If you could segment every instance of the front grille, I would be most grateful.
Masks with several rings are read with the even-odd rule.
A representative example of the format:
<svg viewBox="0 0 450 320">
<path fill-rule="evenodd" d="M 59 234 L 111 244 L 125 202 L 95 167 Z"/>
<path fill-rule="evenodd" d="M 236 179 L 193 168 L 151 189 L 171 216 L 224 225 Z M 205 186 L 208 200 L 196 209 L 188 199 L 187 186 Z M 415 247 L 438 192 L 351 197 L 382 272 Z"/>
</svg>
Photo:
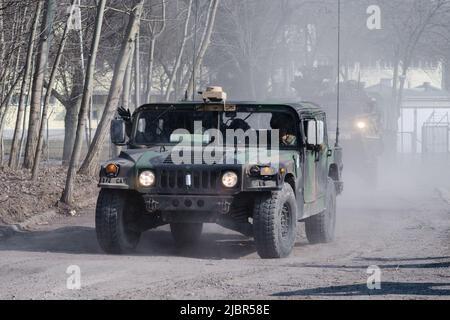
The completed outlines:
<svg viewBox="0 0 450 320">
<path fill-rule="evenodd" d="M 185 168 L 178 166 L 165 165 L 156 169 L 157 181 L 154 191 L 161 194 L 212 194 L 223 193 L 228 194 L 236 192 L 237 187 L 231 190 L 224 188 L 221 183 L 221 177 L 224 171 L 216 168 L 213 166 L 198 166 L 202 168 L 195 168 L 195 166 Z M 190 185 L 187 185 L 186 177 L 190 174 Z"/>
<path fill-rule="evenodd" d="M 213 158 L 207 158 L 207 155 L 202 153 L 199 154 L 195 152 L 192 152 L 191 155 L 190 159 L 190 163 L 179 163 L 182 164 L 190 165 L 201 164 L 205 165 L 212 164 L 217 164 L 216 161 L 220 164 L 224 164 L 225 160 L 226 153 L 224 152 L 218 160 L 215 155 L 216 154 L 212 154 Z M 168 165 L 171 164 L 175 164 L 172 158 L 171 154 L 165 159 L 164 164 Z"/>
</svg>

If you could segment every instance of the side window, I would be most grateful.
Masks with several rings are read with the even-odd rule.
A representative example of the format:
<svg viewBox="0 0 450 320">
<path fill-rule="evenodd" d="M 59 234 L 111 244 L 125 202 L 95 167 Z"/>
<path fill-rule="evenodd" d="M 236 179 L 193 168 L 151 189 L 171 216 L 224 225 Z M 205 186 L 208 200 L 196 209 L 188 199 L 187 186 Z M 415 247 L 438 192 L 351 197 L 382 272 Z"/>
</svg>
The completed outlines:
<svg viewBox="0 0 450 320">
<path fill-rule="evenodd" d="M 140 118 L 138 122 L 138 126 L 137 131 L 139 133 L 145 133 L 146 125 L 146 119 L 144 118 Z"/>
</svg>

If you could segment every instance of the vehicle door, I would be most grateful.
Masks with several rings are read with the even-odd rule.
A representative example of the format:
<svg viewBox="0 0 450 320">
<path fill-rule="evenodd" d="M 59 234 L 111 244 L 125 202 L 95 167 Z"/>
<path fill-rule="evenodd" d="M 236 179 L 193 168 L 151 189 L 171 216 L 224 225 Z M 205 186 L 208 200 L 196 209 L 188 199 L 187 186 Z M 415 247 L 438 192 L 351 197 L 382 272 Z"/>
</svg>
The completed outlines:
<svg viewBox="0 0 450 320">
<path fill-rule="evenodd" d="M 303 127 L 305 131 L 305 136 L 306 140 L 304 154 L 305 154 L 304 177 L 304 199 L 306 204 L 310 204 L 315 202 L 324 195 L 326 188 L 326 180 L 325 171 L 327 159 L 326 136 L 326 128 L 324 115 L 303 120 Z"/>
</svg>

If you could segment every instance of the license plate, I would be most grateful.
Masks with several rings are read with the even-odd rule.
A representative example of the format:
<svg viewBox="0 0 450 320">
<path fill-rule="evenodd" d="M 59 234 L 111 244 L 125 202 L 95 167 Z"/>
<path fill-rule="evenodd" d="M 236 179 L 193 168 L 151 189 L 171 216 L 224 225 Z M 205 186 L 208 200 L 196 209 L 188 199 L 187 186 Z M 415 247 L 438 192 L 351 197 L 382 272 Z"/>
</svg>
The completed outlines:
<svg viewBox="0 0 450 320">
<path fill-rule="evenodd" d="M 114 178 L 102 177 L 100 180 L 100 184 L 127 184 L 127 180 L 124 178 Z"/>
</svg>

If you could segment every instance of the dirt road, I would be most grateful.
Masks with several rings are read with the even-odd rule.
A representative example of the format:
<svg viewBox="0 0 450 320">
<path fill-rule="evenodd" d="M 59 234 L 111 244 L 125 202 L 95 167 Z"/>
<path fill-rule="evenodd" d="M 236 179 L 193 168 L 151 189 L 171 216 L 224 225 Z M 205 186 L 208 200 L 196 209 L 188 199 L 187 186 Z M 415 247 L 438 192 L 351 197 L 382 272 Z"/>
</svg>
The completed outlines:
<svg viewBox="0 0 450 320">
<path fill-rule="evenodd" d="M 381 192 L 358 193 L 350 190 L 339 200 L 339 223 L 336 243 L 326 245 L 307 245 L 302 229 L 294 254 L 290 258 L 282 260 L 261 260 L 257 257 L 252 241 L 241 236 L 212 226 L 208 228 L 199 247 L 189 252 L 176 252 L 167 228 L 145 233 L 136 255 L 110 256 L 102 254 L 97 244 L 93 222 L 93 210 L 85 212 L 80 217 L 60 218 L 49 225 L 26 233 L 3 232 L 0 242 L 0 299 L 7 299 L 120 299 L 140 298 L 149 299 L 259 299 L 360 298 L 382 299 L 405 298 L 450 299 L 450 208 L 433 188 L 416 189 L 418 188 L 388 188 Z M 68 290 L 66 269 L 74 264 L 81 268 L 81 290 Z M 367 268 L 372 265 L 381 268 L 381 290 L 367 290 Z"/>
</svg>

